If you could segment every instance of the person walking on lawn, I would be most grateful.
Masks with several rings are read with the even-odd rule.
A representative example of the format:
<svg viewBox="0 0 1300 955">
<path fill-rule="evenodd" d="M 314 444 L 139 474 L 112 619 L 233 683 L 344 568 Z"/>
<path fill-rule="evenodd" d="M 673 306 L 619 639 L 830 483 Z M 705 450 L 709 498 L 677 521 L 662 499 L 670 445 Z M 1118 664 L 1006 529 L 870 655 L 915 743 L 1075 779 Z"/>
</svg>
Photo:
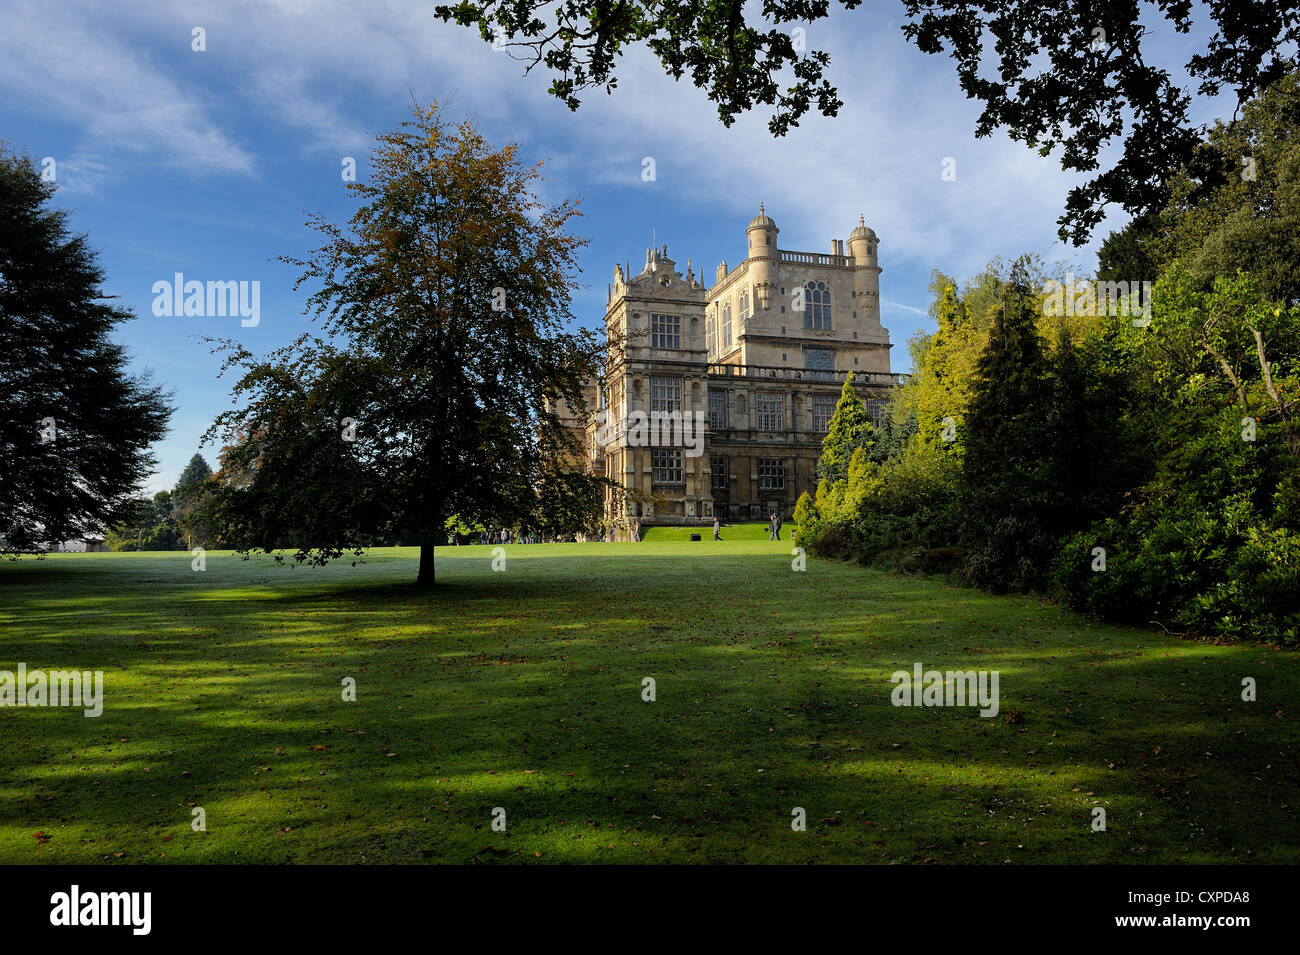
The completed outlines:
<svg viewBox="0 0 1300 955">
<path fill-rule="evenodd" d="M 720 532 L 720 523 L 719 519 L 716 515 L 713 524 L 713 539 L 716 541 L 721 541 Z"/>
</svg>

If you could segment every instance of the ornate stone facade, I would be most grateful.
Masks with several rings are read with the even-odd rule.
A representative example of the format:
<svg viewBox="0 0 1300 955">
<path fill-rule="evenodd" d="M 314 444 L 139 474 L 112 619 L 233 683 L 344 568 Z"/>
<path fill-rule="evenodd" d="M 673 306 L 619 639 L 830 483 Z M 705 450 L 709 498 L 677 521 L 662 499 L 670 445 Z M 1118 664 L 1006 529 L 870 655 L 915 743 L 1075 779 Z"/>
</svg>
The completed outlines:
<svg viewBox="0 0 1300 955">
<path fill-rule="evenodd" d="M 689 262 L 684 276 L 664 247 L 647 251 L 645 265 L 636 276 L 616 265 L 604 319 L 612 343 L 609 360 L 592 407 L 600 409 L 585 430 L 593 465 L 622 484 L 627 494 L 609 493 L 605 514 L 624 535 L 635 524 L 711 525 L 715 513 L 725 522 L 764 520 L 775 510 L 788 520 L 799 493 L 816 489 L 816 466 L 828 421 L 848 372 L 875 415 L 897 378 L 890 371 L 888 333 L 880 323 L 878 237 L 861 220 L 846 242 L 832 239 L 829 254 L 780 250 L 777 225 L 761 208 L 746 230 L 748 256 L 732 270 L 722 261 L 708 289 Z"/>
</svg>

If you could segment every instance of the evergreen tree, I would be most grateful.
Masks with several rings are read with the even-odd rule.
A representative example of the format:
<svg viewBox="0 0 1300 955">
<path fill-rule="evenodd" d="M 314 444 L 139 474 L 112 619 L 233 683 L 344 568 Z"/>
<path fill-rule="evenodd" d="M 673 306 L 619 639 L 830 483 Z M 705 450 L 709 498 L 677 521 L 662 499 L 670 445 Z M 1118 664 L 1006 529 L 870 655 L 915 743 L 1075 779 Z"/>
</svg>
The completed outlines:
<svg viewBox="0 0 1300 955">
<path fill-rule="evenodd" d="M 190 460 L 180 477 L 172 493 L 173 515 L 178 534 L 183 535 L 187 550 L 197 546 L 208 546 L 215 542 L 215 531 L 206 515 L 206 505 L 213 491 L 207 484 L 213 473 L 205 458 L 197 452 Z"/>
<path fill-rule="evenodd" d="M 1018 260 L 1011 271 L 987 346 L 978 363 L 965 425 L 964 486 L 962 490 L 963 537 L 968 547 L 967 571 L 975 583 L 993 590 L 1026 589 L 1041 583 L 1057 541 L 1055 522 L 1060 502 L 1056 470 L 1051 459 L 1052 437 L 1047 412 L 1052 394 L 1050 370 L 1036 326 L 1040 300 L 1031 287 L 1024 260 Z"/>
<path fill-rule="evenodd" d="M 846 378 L 835 410 L 828 425 L 828 432 L 823 440 L 823 453 L 818 464 L 819 479 L 833 482 L 845 479 L 854 450 L 860 447 L 870 447 L 874 430 L 866 406 L 853 387 L 853 374 L 851 371 Z"/>
<path fill-rule="evenodd" d="M 213 473 L 205 458 L 201 454 L 197 453 L 192 457 L 183 471 L 173 491 L 173 495 L 186 496 L 210 477 Z"/>
<path fill-rule="evenodd" d="M 115 327 L 132 317 L 130 311 L 114 306 L 101 288 L 105 277 L 85 236 L 71 233 L 66 212 L 49 206 L 55 187 L 43 181 L 30 157 L 18 156 L 0 143 L 0 553 L 37 552 L 60 541 L 84 537 L 121 518 L 155 464 L 149 445 L 164 436 L 171 413 L 166 392 L 146 379 L 128 374 L 126 352 L 109 338 Z"/>
</svg>

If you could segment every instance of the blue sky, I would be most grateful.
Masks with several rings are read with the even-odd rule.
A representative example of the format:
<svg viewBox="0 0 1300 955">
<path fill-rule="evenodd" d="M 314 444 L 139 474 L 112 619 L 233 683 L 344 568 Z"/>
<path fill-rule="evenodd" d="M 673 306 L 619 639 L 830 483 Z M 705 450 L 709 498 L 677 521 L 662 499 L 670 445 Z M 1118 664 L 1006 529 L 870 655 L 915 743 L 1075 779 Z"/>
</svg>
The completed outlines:
<svg viewBox="0 0 1300 955">
<path fill-rule="evenodd" d="M 581 258 L 587 287 L 573 307 L 583 324 L 598 326 L 614 262 L 629 260 L 637 271 L 654 236 L 683 267 L 688 257 L 711 278 L 718 261 L 744 258 L 746 225 L 762 201 L 779 226 L 783 248 L 825 252 L 864 216 L 880 236 L 882 318 L 894 344 L 894 369 L 908 371 L 906 339 L 933 326 L 926 314 L 931 270 L 967 277 L 994 257 L 1033 252 L 1091 270 L 1097 242 L 1080 250 L 1060 245 L 1054 230 L 1073 176 L 1000 134 L 978 141 L 972 135 L 979 107 L 961 94 L 949 59 L 923 55 L 901 38 L 901 2 L 882 0 L 807 28 L 808 45 L 832 54 L 831 77 L 846 104 L 836 119 L 810 118 L 783 140 L 772 140 L 762 113 L 724 129 L 702 91 L 670 79 L 640 50 L 625 56 L 614 94 L 592 93 L 576 114 L 548 95 L 544 75 L 522 76 L 522 66 L 464 29 L 435 21 L 432 0 L 244 0 L 240 2 L 11 0 L 0 44 L 1 135 L 20 151 L 57 161 L 57 203 L 71 210 L 73 228 L 88 233 L 107 274 L 107 290 L 137 315 L 119 333 L 138 369 L 150 368 L 175 391 L 177 410 L 149 491 L 171 486 L 196 449 L 216 464 L 215 448 L 200 448 L 200 434 L 231 399 L 203 336 L 231 337 L 262 353 L 307 328 L 293 269 L 274 260 L 308 250 L 307 211 L 343 222 L 354 208 L 340 175 L 343 157 L 355 157 L 362 178 L 374 135 L 406 119 L 412 97 L 447 103 L 454 117 L 473 116 L 492 141 L 516 140 L 525 158 L 548 160 L 543 198 L 581 197 L 578 231 L 592 240 Z M 261 281 L 261 322 L 256 328 L 242 328 L 238 318 L 154 317 L 152 285 L 180 271 L 187 279 Z M 190 49 L 195 27 L 206 30 L 206 52 Z M 642 180 L 643 158 L 655 158 L 656 181 Z M 946 157 L 956 160 L 956 181 L 940 178 Z"/>
</svg>

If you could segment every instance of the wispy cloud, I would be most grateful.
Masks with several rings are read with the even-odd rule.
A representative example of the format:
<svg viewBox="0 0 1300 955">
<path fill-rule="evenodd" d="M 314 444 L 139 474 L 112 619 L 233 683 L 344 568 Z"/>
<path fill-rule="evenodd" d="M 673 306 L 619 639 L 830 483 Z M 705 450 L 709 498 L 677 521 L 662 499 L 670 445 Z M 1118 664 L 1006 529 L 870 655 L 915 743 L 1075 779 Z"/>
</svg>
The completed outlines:
<svg viewBox="0 0 1300 955">
<path fill-rule="evenodd" d="M 119 26 L 117 9 L 94 4 L 56 4 L 17 0 L 5 12 L 5 29 L 0 32 L 0 86 L 8 91 L 10 104 L 37 113 L 43 121 L 71 121 L 79 130 L 78 150 L 84 170 L 97 162 L 100 181 L 111 175 L 110 165 L 130 156 L 131 161 L 182 167 L 194 174 L 225 173 L 250 174 L 254 167 L 252 155 L 216 124 L 197 82 L 186 88 L 126 41 Z M 178 50 L 189 51 L 189 34 L 177 36 Z"/>
<path fill-rule="evenodd" d="M 928 310 L 911 306 L 885 298 L 880 298 L 882 309 L 895 310 L 926 317 L 930 316 Z"/>
<path fill-rule="evenodd" d="M 522 64 L 491 48 L 469 30 L 438 22 L 427 1 L 269 0 L 226 6 L 190 0 L 141 3 L 109 12 L 94 3 L 42 5 L 23 1 L 0 45 L 0 83 L 81 126 L 84 150 L 102 155 L 143 154 L 201 173 L 252 173 L 255 158 L 231 130 L 251 117 L 299 132 L 300 151 L 362 156 L 374 141 L 374 103 L 388 103 L 384 123 L 408 99 L 454 98 L 491 128 L 552 155 L 565 192 L 575 185 L 641 189 L 642 158 L 655 157 L 659 183 L 675 201 L 695 203 L 706 214 L 748 218 L 761 198 L 781 227 L 784 247 L 820 250 L 847 234 L 861 212 L 881 236 L 885 262 L 895 266 L 975 272 L 991 254 L 991 238 L 1009 250 L 1059 254 L 1053 222 L 1074 179 L 1004 136 L 975 141 L 976 107 L 961 96 L 947 59 L 926 56 L 904 42 L 895 24 L 883 24 L 863 10 L 839 12 L 808 29 L 808 44 L 832 53 L 832 75 L 846 104 L 834 120 L 812 115 L 785 139 L 772 140 L 762 113 L 743 117 L 729 130 L 719 124 L 713 104 L 688 82 L 672 82 L 645 49 L 633 49 L 620 60 L 620 86 L 611 96 L 593 92 L 575 116 L 548 96 L 544 75 L 522 76 Z M 154 66 L 124 34 L 148 37 L 147 49 L 171 48 L 182 69 Z M 190 30 L 197 25 L 207 30 L 207 53 L 189 53 Z M 955 163 L 955 180 L 940 177 L 946 159 Z"/>
</svg>

